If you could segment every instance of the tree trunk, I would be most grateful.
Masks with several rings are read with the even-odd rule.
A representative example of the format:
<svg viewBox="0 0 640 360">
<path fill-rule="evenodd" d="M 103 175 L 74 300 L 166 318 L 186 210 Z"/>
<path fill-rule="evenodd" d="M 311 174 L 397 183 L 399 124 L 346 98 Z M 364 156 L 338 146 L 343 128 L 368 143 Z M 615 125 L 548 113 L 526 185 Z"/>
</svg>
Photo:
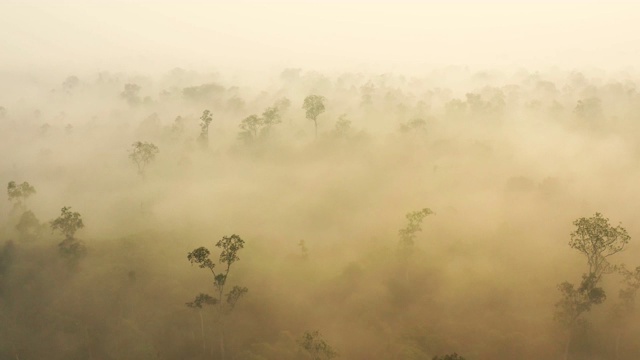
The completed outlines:
<svg viewBox="0 0 640 360">
<path fill-rule="evenodd" d="M 315 139 L 317 140 L 318 129 L 317 120 L 314 119 L 315 133 Z"/>
<path fill-rule="evenodd" d="M 220 350 L 221 360 L 225 360 L 225 349 L 224 330 L 224 326 L 222 326 L 220 330 Z"/>
<path fill-rule="evenodd" d="M 204 330 L 204 323 L 203 321 L 202 310 L 198 311 L 200 317 L 201 323 L 201 332 L 203 348 L 203 355 L 206 354 L 206 346 Z"/>
<path fill-rule="evenodd" d="M 572 338 L 572 333 L 570 330 L 565 346 L 564 355 L 563 359 L 566 360 L 568 360 L 569 356 L 569 352 Z"/>
</svg>

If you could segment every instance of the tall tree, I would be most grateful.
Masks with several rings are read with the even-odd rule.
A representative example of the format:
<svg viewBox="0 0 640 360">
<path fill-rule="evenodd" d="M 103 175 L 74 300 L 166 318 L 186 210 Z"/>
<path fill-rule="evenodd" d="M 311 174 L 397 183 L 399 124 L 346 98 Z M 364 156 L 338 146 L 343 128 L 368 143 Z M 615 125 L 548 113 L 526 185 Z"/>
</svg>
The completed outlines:
<svg viewBox="0 0 640 360">
<path fill-rule="evenodd" d="M 317 130 L 318 128 L 317 117 L 325 111 L 325 104 L 326 98 L 322 96 L 318 95 L 308 95 L 304 100 L 302 108 L 306 110 L 306 118 L 314 122 L 315 130 L 315 137 L 317 140 Z"/>
<path fill-rule="evenodd" d="M 137 165 L 138 170 L 138 174 L 144 178 L 146 166 L 152 162 L 159 151 L 158 147 L 152 143 L 146 142 L 142 142 L 138 141 L 132 144 L 133 149 L 130 151 L 129 156 L 132 161 Z"/>
<path fill-rule="evenodd" d="M 203 113 L 200 118 L 201 122 L 200 123 L 201 132 L 199 136 L 199 140 L 202 145 L 204 148 L 208 147 L 209 139 L 209 135 L 208 131 L 210 124 L 212 121 L 212 115 L 210 111 L 208 110 L 204 110 Z"/>
<path fill-rule="evenodd" d="M 61 209 L 61 213 L 59 217 L 51 221 L 50 224 L 52 231 L 58 231 L 64 235 L 65 239 L 59 243 L 59 247 L 62 254 L 69 257 L 76 258 L 84 254 L 85 248 L 82 242 L 75 238 L 75 233 L 80 229 L 84 228 L 84 224 L 80 214 L 77 212 L 72 212 L 70 207 L 64 207 Z"/>
<path fill-rule="evenodd" d="M 36 193 L 35 188 L 26 181 L 21 184 L 18 184 L 14 181 L 10 181 L 7 186 L 7 193 L 9 201 L 15 201 L 17 205 L 21 205 L 27 198 Z"/>
<path fill-rule="evenodd" d="M 618 268 L 609 262 L 609 257 L 622 251 L 631 239 L 626 230 L 621 225 L 613 226 L 609 223 L 609 219 L 603 217 L 601 213 L 596 213 L 593 217 L 587 218 L 582 217 L 574 221 L 575 231 L 570 234 L 569 246 L 583 254 L 587 260 L 587 271 L 583 275 L 579 287 L 569 282 L 564 282 L 557 286 L 562 295 L 561 300 L 556 303 L 555 319 L 567 328 L 568 334 L 564 352 L 564 360 L 568 359 L 573 338 L 576 330 L 587 322 L 582 315 L 590 311 L 593 305 L 602 304 L 606 299 L 606 293 L 600 285 L 602 276 L 614 271 Z"/>
<path fill-rule="evenodd" d="M 225 360 L 225 320 L 227 315 L 234 309 L 237 302 L 249 290 L 245 287 L 234 286 L 229 292 L 225 294 L 225 289 L 232 264 L 240 260 L 237 254 L 244 246 L 244 240 L 239 236 L 235 234 L 229 236 L 225 236 L 214 245 L 221 249 L 218 264 L 223 268 L 218 271 L 215 270 L 216 265 L 210 258 L 211 252 L 205 247 L 200 247 L 188 253 L 187 259 L 193 264 L 197 264 L 200 268 L 207 269 L 211 272 L 214 288 L 217 293 L 217 298 L 205 293 L 201 293 L 195 297 L 194 301 L 187 303 L 187 306 L 201 311 L 204 305 L 214 305 L 217 309 L 217 322 L 219 326 L 220 336 L 220 354 L 222 359 Z M 203 351 L 206 350 L 203 319 L 200 311 L 201 327 L 203 342 Z"/>
<path fill-rule="evenodd" d="M 273 126 L 281 123 L 280 109 L 276 106 L 275 106 L 267 108 L 263 113 L 262 116 L 252 115 L 242 120 L 239 126 L 242 130 L 239 134 L 239 138 L 248 143 L 254 142 L 260 138 L 264 139 L 268 136 Z"/>
</svg>

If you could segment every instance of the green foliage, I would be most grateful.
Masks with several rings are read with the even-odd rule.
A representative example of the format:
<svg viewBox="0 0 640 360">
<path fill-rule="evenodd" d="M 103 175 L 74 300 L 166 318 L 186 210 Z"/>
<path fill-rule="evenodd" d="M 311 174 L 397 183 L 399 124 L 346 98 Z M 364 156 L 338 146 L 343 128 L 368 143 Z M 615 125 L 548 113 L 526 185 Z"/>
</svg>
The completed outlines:
<svg viewBox="0 0 640 360">
<path fill-rule="evenodd" d="M 225 236 L 216 243 L 216 247 L 220 248 L 219 263 L 222 266 L 226 265 L 226 269 L 217 274 L 215 270 L 215 264 L 210 258 L 211 251 L 204 247 L 199 247 L 188 253 L 187 258 L 193 264 L 197 264 L 201 268 L 206 268 L 210 270 L 214 281 L 214 287 L 217 291 L 217 298 L 205 293 L 201 293 L 195 297 L 194 301 L 186 303 L 189 308 L 202 309 L 204 305 L 215 305 L 217 309 L 217 320 L 220 326 L 220 354 L 222 359 L 225 359 L 224 333 L 225 326 L 224 319 L 235 307 L 239 299 L 249 291 L 246 287 L 235 286 L 226 295 L 224 292 L 230 270 L 232 264 L 239 260 L 237 253 L 244 247 L 244 240 L 239 236 L 234 234 L 230 236 Z M 206 347 L 204 332 L 204 326 L 202 320 L 202 315 L 200 312 L 201 322 L 201 329 L 203 340 L 203 352 Z"/>
<path fill-rule="evenodd" d="M 75 238 L 75 233 L 80 229 L 84 228 L 84 224 L 82 220 L 81 215 L 77 212 L 71 212 L 71 207 L 63 207 L 61 210 L 61 215 L 56 219 L 50 222 L 50 226 L 53 231 L 59 230 L 65 237 L 63 241 L 59 243 L 60 252 L 65 256 L 76 258 L 82 255 L 86 252 L 86 248 L 84 247 L 83 243 Z"/>
<path fill-rule="evenodd" d="M 21 215 L 19 220 L 16 225 L 16 229 L 19 233 L 22 240 L 32 240 L 37 239 L 40 235 L 43 229 L 42 228 L 43 226 L 32 211 L 28 210 Z"/>
<path fill-rule="evenodd" d="M 610 265 L 608 258 L 624 249 L 630 238 L 626 230 L 619 225 L 614 227 L 609 224 L 609 220 L 603 217 L 600 213 L 596 213 L 592 218 L 580 218 L 574 221 L 576 229 L 570 236 L 569 246 L 579 251 L 587 257 L 588 271 L 582 277 L 582 281 L 578 287 L 568 282 L 561 283 L 558 288 L 561 293 L 561 298 L 555 305 L 554 319 L 569 329 L 569 334 L 565 348 L 565 360 L 568 356 L 573 335 L 579 328 L 584 329 L 587 322 L 581 315 L 590 311 L 593 305 L 602 304 L 606 299 L 606 293 L 600 285 L 602 275 L 613 271 L 618 267 Z"/>
<path fill-rule="evenodd" d="M 280 110 L 279 108 L 274 106 L 275 107 L 270 107 L 265 110 L 262 115 L 263 122 L 264 124 L 267 128 L 273 125 L 278 124 L 281 122 Z"/>
<path fill-rule="evenodd" d="M 347 118 L 346 114 L 342 114 L 339 118 L 335 125 L 335 127 L 333 131 L 333 135 L 337 138 L 339 138 L 343 139 L 349 137 L 353 131 L 351 127 L 351 121 Z"/>
<path fill-rule="evenodd" d="M 226 297 L 227 309 L 220 308 L 221 313 L 231 312 L 239 298 L 248 292 L 247 288 L 235 286 L 230 292 L 225 295 L 224 290 L 232 264 L 239 260 L 237 253 L 244 247 L 244 240 L 239 236 L 235 234 L 229 236 L 225 236 L 214 245 L 221 249 L 219 257 L 219 264 L 226 267 L 217 274 L 215 270 L 215 264 L 210 257 L 211 253 L 206 247 L 199 247 L 188 253 L 187 258 L 192 264 L 196 264 L 201 268 L 208 268 L 212 274 L 214 282 L 214 286 L 218 293 L 218 297 L 214 298 L 209 295 L 202 293 L 196 297 L 194 301 L 186 304 L 190 307 L 194 307 L 201 308 L 203 304 L 212 305 L 222 304 L 223 297 Z"/>
<path fill-rule="evenodd" d="M 589 269 L 589 274 L 593 274 L 598 280 L 602 274 L 614 271 L 615 267 L 611 266 L 608 261 L 608 257 L 622 251 L 631 238 L 625 229 L 620 225 L 614 227 L 609 224 L 609 219 L 603 217 L 600 213 L 596 213 L 592 218 L 580 218 L 573 222 L 577 229 L 571 235 L 569 246 L 583 253 L 587 258 Z"/>
<path fill-rule="evenodd" d="M 145 169 L 148 164 L 152 162 L 159 151 L 158 147 L 152 143 L 146 142 L 137 141 L 132 144 L 133 149 L 130 152 L 129 157 L 137 166 L 139 174 L 144 177 L 145 173 Z"/>
<path fill-rule="evenodd" d="M 314 360 L 329 360 L 338 357 L 338 353 L 323 339 L 320 333 L 316 330 L 317 331 L 305 331 L 298 341 L 299 346 Z"/>
<path fill-rule="evenodd" d="M 306 118 L 310 119 L 315 121 L 318 116 L 325 111 L 325 104 L 326 98 L 322 96 L 318 95 L 309 95 L 304 99 L 302 108 L 306 111 Z"/>
<path fill-rule="evenodd" d="M 194 250 L 188 254 L 188 260 L 193 264 L 198 264 L 200 268 L 205 268 L 214 269 L 215 265 L 209 258 L 210 252 L 206 247 L 201 247 Z"/>
<path fill-rule="evenodd" d="M 73 239 L 75 234 L 77 230 L 84 228 L 84 224 L 82 220 L 81 215 L 77 212 L 71 212 L 71 207 L 66 207 L 66 206 L 61 209 L 61 215 L 57 218 L 50 222 L 50 226 L 53 231 L 57 230 L 61 232 L 65 237 L 69 239 Z"/>
<path fill-rule="evenodd" d="M 230 236 L 225 236 L 220 240 L 216 243 L 216 247 L 223 249 L 221 250 L 219 261 L 222 263 L 227 264 L 227 269 L 235 262 L 240 260 L 236 253 L 244 247 L 244 240 L 239 237 L 241 236 L 234 234 Z"/>
<path fill-rule="evenodd" d="M 230 310 L 233 310 L 238 300 L 244 295 L 248 292 L 248 288 L 244 287 L 234 286 L 231 291 L 227 294 L 226 299 L 228 305 Z"/>
<path fill-rule="evenodd" d="M 434 214 L 432 210 L 428 208 L 423 208 L 423 209 L 406 214 L 407 224 L 405 228 L 399 230 L 400 242 L 400 249 L 407 249 L 413 247 L 415 239 L 417 233 L 422 231 L 421 225 L 423 220 L 426 216 Z"/>
<path fill-rule="evenodd" d="M 239 135 L 240 138 L 246 142 L 252 141 L 258 137 L 258 134 L 262 124 L 261 125 L 262 119 L 255 114 L 247 117 L 241 121 L 240 125 L 239 125 L 242 131 Z"/>
<path fill-rule="evenodd" d="M 277 105 L 268 108 L 263 112 L 262 116 L 252 115 L 242 120 L 239 126 L 242 130 L 239 135 L 239 138 L 248 143 L 255 141 L 260 138 L 264 139 L 268 136 L 273 126 L 281 123 L 280 109 Z"/>
<path fill-rule="evenodd" d="M 60 253 L 65 257 L 72 259 L 77 259 L 83 256 L 86 252 L 86 248 L 83 243 L 83 242 L 78 240 L 74 238 L 66 238 L 58 244 Z"/>
<path fill-rule="evenodd" d="M 606 295 L 603 289 L 597 286 L 598 280 L 593 273 L 589 275 L 585 274 L 579 287 L 576 288 L 573 284 L 566 282 L 561 283 L 558 288 L 561 293 L 562 297 L 555 305 L 556 310 L 554 316 L 555 320 L 568 327 L 572 328 L 581 323 L 580 318 L 582 314 L 591 310 L 592 305 L 600 304 L 606 300 Z"/>
<path fill-rule="evenodd" d="M 7 192 L 9 201 L 14 201 L 21 202 L 25 200 L 32 195 L 36 193 L 35 188 L 26 181 L 21 184 L 18 184 L 14 181 L 10 181 L 7 186 Z"/>
<path fill-rule="evenodd" d="M 199 138 L 200 141 L 203 146 L 207 146 L 208 144 L 208 131 L 210 124 L 212 121 L 212 116 L 210 111 L 208 110 L 204 110 L 203 113 L 200 118 L 201 122 L 200 123 L 201 132 Z"/>
<path fill-rule="evenodd" d="M 196 296 L 193 302 L 186 303 L 188 307 L 201 309 L 205 304 L 208 305 L 215 305 L 218 301 L 218 300 L 209 295 L 204 293 L 200 293 L 200 294 Z"/>
<path fill-rule="evenodd" d="M 315 136 L 317 139 L 317 117 L 325 111 L 325 104 L 326 98 L 322 96 L 318 95 L 309 95 L 304 99 L 302 108 L 306 111 L 306 118 L 314 121 L 315 129 Z"/>
</svg>

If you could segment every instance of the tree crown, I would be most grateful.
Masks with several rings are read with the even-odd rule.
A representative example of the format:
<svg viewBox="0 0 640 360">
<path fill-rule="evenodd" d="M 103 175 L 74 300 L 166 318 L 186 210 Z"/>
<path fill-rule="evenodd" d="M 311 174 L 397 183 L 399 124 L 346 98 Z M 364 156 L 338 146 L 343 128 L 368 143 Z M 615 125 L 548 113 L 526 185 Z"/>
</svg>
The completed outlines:
<svg viewBox="0 0 640 360">
<path fill-rule="evenodd" d="M 50 222 L 50 226 L 53 231 L 57 230 L 61 232 L 68 239 L 73 239 L 75 234 L 77 230 L 82 229 L 84 226 L 81 216 L 78 212 L 71 212 L 71 207 L 66 207 L 66 206 L 61 209 L 61 215 L 56 219 Z"/>
<path fill-rule="evenodd" d="M 599 277 L 604 273 L 613 271 L 615 269 L 609 263 L 607 258 L 623 250 L 630 240 L 630 237 L 627 232 L 621 225 L 613 226 L 609 224 L 609 219 L 604 217 L 599 213 L 595 213 L 594 217 L 586 218 L 582 217 L 574 221 L 576 229 L 571 235 L 569 246 L 583 253 L 587 258 L 589 269 L 589 273 Z"/>
<path fill-rule="evenodd" d="M 10 201 L 16 200 L 21 198 L 25 199 L 32 195 L 36 193 L 35 188 L 26 181 L 21 184 L 18 184 L 14 181 L 10 181 L 7 186 L 7 191 L 8 197 Z"/>
<path fill-rule="evenodd" d="M 318 116 L 325 111 L 325 103 L 326 99 L 324 96 L 316 95 L 308 95 L 304 100 L 302 108 L 306 110 L 306 118 L 310 119 L 315 121 Z"/>
</svg>

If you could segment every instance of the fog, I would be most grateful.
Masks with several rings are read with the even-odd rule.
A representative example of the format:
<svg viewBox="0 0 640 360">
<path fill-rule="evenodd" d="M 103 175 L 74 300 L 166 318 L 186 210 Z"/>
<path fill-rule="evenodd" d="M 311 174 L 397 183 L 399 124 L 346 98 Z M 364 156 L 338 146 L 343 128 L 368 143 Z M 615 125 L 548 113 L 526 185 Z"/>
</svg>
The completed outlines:
<svg viewBox="0 0 640 360">
<path fill-rule="evenodd" d="M 5 0 L 0 3 L 0 45 L 4 51 L 0 63 L 24 70 L 50 70 L 52 66 L 76 73 L 81 69 L 98 70 L 165 70 L 175 67 L 206 69 L 222 66 L 248 71 L 276 70 L 287 67 L 302 67 L 320 70 L 370 69 L 378 72 L 399 71 L 423 71 L 425 67 L 470 66 L 486 68 L 559 66 L 563 68 L 589 67 L 622 69 L 635 66 L 640 59 L 634 47 L 640 40 L 638 29 L 640 14 L 637 3 L 632 1 L 452 1 L 310 1 L 213 1 L 85 0 L 79 1 Z"/>
<path fill-rule="evenodd" d="M 634 298 L 640 286 L 638 234 L 640 164 L 640 74 L 636 72 L 639 13 L 631 2 L 446 2 L 282 1 L 278 2 L 66 1 L 8 1 L 0 3 L 0 180 L 7 190 L 0 202 L 0 359 L 435 359 L 637 359 L 640 354 L 640 321 Z"/>
</svg>

